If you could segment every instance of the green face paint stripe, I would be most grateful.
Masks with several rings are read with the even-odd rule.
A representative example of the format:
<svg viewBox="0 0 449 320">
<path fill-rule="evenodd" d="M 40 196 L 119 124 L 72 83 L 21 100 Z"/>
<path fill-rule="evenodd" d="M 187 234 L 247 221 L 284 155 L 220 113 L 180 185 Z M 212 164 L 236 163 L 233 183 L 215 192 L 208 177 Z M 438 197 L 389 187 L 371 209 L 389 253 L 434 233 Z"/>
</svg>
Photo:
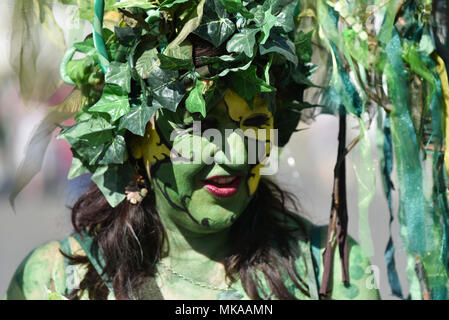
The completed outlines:
<svg viewBox="0 0 449 320">
<path fill-rule="evenodd" d="M 169 205 L 178 210 L 183 211 L 184 211 L 184 208 L 171 201 L 171 200 L 166 189 L 167 187 L 171 187 L 170 183 L 162 182 L 164 188 L 162 189 L 158 181 L 155 181 L 157 186 L 162 194 L 169 204 Z"/>
<path fill-rule="evenodd" d="M 171 160 L 171 159 L 168 155 L 164 154 L 163 153 L 164 158 L 160 160 L 156 156 L 152 157 L 156 160 L 153 164 L 151 164 L 150 172 L 152 177 L 154 177 L 160 166 L 165 163 L 169 163 Z"/>
<path fill-rule="evenodd" d="M 238 126 L 241 127 L 241 124 L 240 124 L 242 120 L 242 117 L 239 118 L 239 121 L 234 120 L 230 115 L 230 111 L 229 110 L 230 108 L 226 102 L 225 98 L 224 100 L 223 98 L 223 102 L 226 108 L 226 110 L 228 114 L 228 116 L 231 120 L 233 122 Z"/>
<path fill-rule="evenodd" d="M 185 157 L 185 156 L 180 154 L 173 146 L 173 144 L 168 141 L 167 140 L 159 127 L 157 123 L 156 122 L 155 129 L 160 139 L 160 142 L 156 145 L 160 146 L 163 145 L 169 150 L 174 153 L 174 157 L 175 161 L 181 161 L 190 162 L 194 161 L 194 155 L 193 155 L 189 158 Z M 185 130 L 181 128 L 183 127 L 178 127 L 182 130 Z M 174 122 L 173 125 L 177 126 Z M 170 158 L 170 159 L 174 160 L 171 158 Z"/>
<path fill-rule="evenodd" d="M 159 137 L 160 142 L 156 145 L 160 146 L 163 145 L 169 150 L 173 149 L 172 148 L 172 144 L 168 141 L 167 140 L 162 132 L 162 131 L 159 127 L 157 123 L 155 125 L 155 129 Z"/>
<path fill-rule="evenodd" d="M 200 224 L 192 215 L 187 208 L 185 204 L 186 198 L 181 199 L 183 207 L 179 206 L 171 200 L 166 189 L 172 185 L 167 182 L 163 182 L 164 188 L 162 189 L 157 180 L 156 184 L 162 194 L 169 204 L 171 206 L 176 209 L 186 213 L 191 220 L 196 224 Z M 158 170 L 163 163 L 169 163 L 173 160 L 168 156 L 164 154 L 164 159 L 159 161 L 156 157 L 156 163 L 152 164 L 150 169 L 152 177 L 156 177 Z M 169 150 L 173 150 L 177 153 L 173 148 L 167 141 L 156 122 L 155 129 L 159 137 L 160 143 L 159 141 L 158 146 L 163 145 L 169 149 Z M 190 160 L 181 156 L 185 160 Z"/>
<path fill-rule="evenodd" d="M 170 183 L 164 182 L 163 181 L 164 189 L 161 188 L 158 182 L 159 181 L 155 181 L 160 191 L 169 204 L 171 206 L 174 208 L 187 214 L 188 217 L 195 223 L 199 225 L 200 225 L 200 221 L 199 223 L 192 215 L 187 208 L 185 204 L 186 198 L 189 198 L 189 196 L 184 196 L 181 200 L 183 207 L 182 207 L 178 205 L 172 201 L 171 200 L 166 189 L 167 187 L 171 187 Z"/>
</svg>

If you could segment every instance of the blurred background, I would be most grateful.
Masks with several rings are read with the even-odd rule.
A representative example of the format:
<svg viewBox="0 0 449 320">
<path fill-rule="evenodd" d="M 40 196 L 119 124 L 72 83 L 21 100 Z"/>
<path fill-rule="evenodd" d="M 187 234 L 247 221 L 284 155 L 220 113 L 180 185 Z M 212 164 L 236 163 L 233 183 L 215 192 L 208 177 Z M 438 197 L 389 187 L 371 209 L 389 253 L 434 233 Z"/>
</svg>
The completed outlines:
<svg viewBox="0 0 449 320">
<path fill-rule="evenodd" d="M 0 273 L 0 297 L 4 296 L 9 282 L 16 268 L 29 252 L 39 245 L 51 240 L 64 238 L 72 232 L 69 208 L 82 192 L 89 179 L 83 176 L 68 182 L 66 178 L 71 162 L 71 153 L 68 144 L 62 140 L 52 139 L 45 156 L 42 170 L 18 196 L 13 210 L 8 200 L 17 167 L 24 156 L 25 149 L 34 131 L 45 115 L 45 107 L 31 104 L 25 106 L 20 97 L 18 81 L 14 74 L 9 62 L 11 30 L 14 0 L 3 0 L 0 15 L 0 82 Z M 326 224 L 329 219 L 333 181 L 333 171 L 337 155 L 338 118 L 330 115 L 319 115 L 313 122 L 300 124 L 297 132 L 282 153 L 280 170 L 276 178 L 282 187 L 294 193 L 299 200 L 305 216 L 316 224 Z M 388 284 L 384 255 L 384 251 L 389 237 L 389 215 L 380 180 L 375 139 L 376 124 L 374 122 L 369 131 L 372 144 L 372 152 L 377 172 L 376 191 L 369 210 L 370 228 L 374 249 L 371 261 L 379 270 L 379 288 L 382 299 L 395 299 Z M 358 186 L 356 176 L 353 169 L 355 149 L 348 157 L 347 168 L 347 185 L 349 220 L 349 234 L 357 240 L 359 239 L 358 224 Z M 392 224 L 393 238 L 396 248 L 396 262 L 404 294 L 408 296 L 408 286 L 405 274 L 405 255 L 398 231 L 397 220 Z M 348 122 L 348 144 L 356 135 L 356 123 Z M 393 199 L 397 200 L 397 193 L 393 192 Z M 397 204 L 394 200 L 393 207 L 397 211 Z M 41 78 L 32 81 L 47 81 Z"/>
</svg>

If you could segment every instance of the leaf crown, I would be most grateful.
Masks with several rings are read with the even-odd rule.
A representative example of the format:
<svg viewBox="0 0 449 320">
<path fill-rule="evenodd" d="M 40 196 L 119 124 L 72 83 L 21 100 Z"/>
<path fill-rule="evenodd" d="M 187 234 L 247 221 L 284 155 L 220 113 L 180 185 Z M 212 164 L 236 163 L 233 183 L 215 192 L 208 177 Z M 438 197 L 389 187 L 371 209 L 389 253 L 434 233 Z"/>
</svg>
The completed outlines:
<svg viewBox="0 0 449 320">
<path fill-rule="evenodd" d="M 129 134 L 143 136 L 148 122 L 158 109 L 176 110 L 182 104 L 189 112 L 205 117 L 208 110 L 221 99 L 226 88 L 231 88 L 252 106 L 254 96 L 259 93 L 266 101 L 274 116 L 275 128 L 279 129 L 279 146 L 285 145 L 296 128 L 301 116 L 300 110 L 312 106 L 303 102 L 303 91 L 312 85 L 309 79 L 312 72 L 311 59 L 311 34 L 297 30 L 298 2 L 293 0 L 242 1 L 238 0 L 166 0 L 161 3 L 157 1 L 129 0 L 119 2 L 96 0 L 94 5 L 79 5 L 80 14 L 82 18 L 94 21 L 93 36 L 73 45 L 66 53 L 61 66 L 61 75 L 64 81 L 76 85 L 81 91 L 83 98 L 82 107 L 75 117 L 76 124 L 62 129 L 59 137 L 67 140 L 72 147 L 73 157 L 69 178 L 74 178 L 82 174 L 91 173 L 93 179 L 113 207 L 126 198 L 125 187 L 135 173 L 131 158 L 128 153 L 125 136 Z M 195 45 L 204 43 L 212 47 L 216 55 L 202 55 L 200 50 L 194 50 Z M 114 31 L 102 27 L 103 19 L 105 23 L 113 21 Z M 85 55 L 82 59 L 73 60 L 75 51 Z"/>
</svg>

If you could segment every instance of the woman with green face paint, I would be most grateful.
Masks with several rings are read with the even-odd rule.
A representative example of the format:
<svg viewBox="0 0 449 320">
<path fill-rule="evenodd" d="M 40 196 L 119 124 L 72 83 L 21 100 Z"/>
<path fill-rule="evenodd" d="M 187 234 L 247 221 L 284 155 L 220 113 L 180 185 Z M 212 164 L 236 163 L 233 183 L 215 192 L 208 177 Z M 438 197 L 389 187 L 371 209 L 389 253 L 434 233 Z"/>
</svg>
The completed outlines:
<svg viewBox="0 0 449 320">
<path fill-rule="evenodd" d="M 51 242 L 36 249 L 22 264 L 11 283 L 7 295 L 8 299 L 36 299 L 66 296 L 73 298 L 210 299 L 318 299 L 321 260 L 328 228 L 318 228 L 286 209 L 287 195 L 259 174 L 260 165 L 248 163 L 248 141 L 258 136 L 239 135 L 237 128 L 250 134 L 262 129 L 272 129 L 272 116 L 263 100 L 256 97 L 253 109 L 233 91 L 228 89 L 219 103 L 211 109 L 206 118 L 198 121 L 186 110 L 180 107 L 176 112 L 166 111 L 157 113 L 153 123 L 149 123 L 144 137 L 130 137 L 131 153 L 144 170 L 146 186 L 151 191 L 136 205 L 126 202 L 117 210 L 111 210 L 96 188 L 89 191 L 78 201 L 73 211 L 75 227 L 81 230 L 98 229 L 90 236 L 86 233 L 65 239 L 61 242 Z M 347 286 L 342 283 L 340 264 L 335 262 L 331 294 L 326 298 L 339 299 L 378 299 L 378 293 L 365 272 L 370 263 L 355 243 L 350 239 L 351 284 Z M 220 142 L 208 140 L 207 130 L 215 129 L 230 150 L 227 155 Z M 199 143 L 202 159 L 195 162 L 194 150 L 180 151 L 184 146 Z M 120 274 L 120 268 L 128 271 L 128 283 L 121 283 L 119 279 L 108 279 Z M 109 253 L 105 247 L 98 253 L 96 243 L 85 245 L 90 241 L 117 246 Z M 75 268 L 68 265 L 60 251 L 74 255 Z M 99 276 L 98 268 L 106 261 L 106 270 L 111 267 L 113 274 Z M 201 125 L 201 129 L 194 133 L 194 125 Z M 172 134 L 181 129 L 181 135 Z M 247 131 L 251 126 L 255 131 Z"/>
<path fill-rule="evenodd" d="M 71 211 L 75 234 L 61 241 L 53 241 L 37 248 L 20 265 L 7 291 L 6 299 L 354 299 L 378 299 L 375 280 L 369 272 L 370 263 L 357 244 L 349 238 L 341 260 L 348 259 L 350 281 L 343 274 L 337 255 L 325 271 L 322 257 L 327 244 L 327 227 L 317 227 L 290 210 L 296 206 L 293 198 L 264 176 L 262 170 L 277 151 L 274 147 L 286 145 L 300 118 L 298 111 L 307 85 L 304 80 L 310 73 L 308 57 L 297 55 L 310 49 L 305 33 L 294 33 L 293 11 L 296 5 L 292 0 L 280 3 L 258 1 L 235 8 L 226 1 L 209 0 L 194 2 L 199 14 L 195 15 L 181 1 L 155 7 L 119 7 L 120 20 L 113 33 L 101 29 L 104 2 L 96 0 L 93 42 L 90 38 L 74 47 L 88 57 L 81 60 L 64 59 L 62 76 L 77 85 L 84 96 L 83 107 L 76 116 L 77 125 L 62 130 L 60 136 L 71 144 L 74 157 L 70 177 L 90 172 L 95 183 L 81 196 Z M 98 83 L 92 80 L 101 70 L 106 75 Z M 269 14 L 261 22 L 261 14 L 268 9 Z M 326 284 L 323 291 L 322 278 L 327 271 Z M 294 42 L 300 38 L 302 42 L 296 48 Z M 219 30 L 209 26 L 219 24 Z"/>
<path fill-rule="evenodd" d="M 247 207 L 256 190 L 260 177 L 260 165 L 256 162 L 249 164 L 248 145 L 259 143 L 259 149 L 265 150 L 266 139 L 273 126 L 273 118 L 262 98 L 255 99 L 253 111 L 246 102 L 231 90 L 227 90 L 222 101 L 212 108 L 205 119 L 198 121 L 187 111 L 181 108 L 176 113 L 170 112 L 158 113 L 155 121 L 157 126 L 153 131 L 149 125 L 149 131 L 145 137 L 150 143 L 143 142 L 135 148 L 134 157 L 143 159 L 145 167 L 151 177 L 152 186 L 155 191 L 159 211 L 165 211 L 175 223 L 192 232 L 203 233 L 212 233 L 230 228 Z M 264 131 L 265 140 L 261 140 L 247 134 L 257 134 L 255 130 Z M 182 132 L 175 133 L 178 129 L 182 127 Z M 169 159 L 171 153 L 177 155 Z M 160 154 L 155 154 L 156 149 Z M 156 141 L 160 141 L 156 146 Z"/>
</svg>

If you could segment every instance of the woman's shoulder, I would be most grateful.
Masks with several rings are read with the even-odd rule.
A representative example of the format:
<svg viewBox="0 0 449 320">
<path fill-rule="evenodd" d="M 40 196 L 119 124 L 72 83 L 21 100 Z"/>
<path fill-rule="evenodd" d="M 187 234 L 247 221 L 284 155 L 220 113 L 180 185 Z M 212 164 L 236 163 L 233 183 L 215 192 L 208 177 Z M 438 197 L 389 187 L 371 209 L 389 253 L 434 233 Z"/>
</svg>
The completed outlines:
<svg viewBox="0 0 449 320">
<path fill-rule="evenodd" d="M 58 298 L 63 298 L 66 292 L 68 282 L 67 273 L 67 258 L 61 253 L 70 254 L 83 254 L 78 242 L 72 237 L 68 237 L 62 240 L 58 240 L 50 241 L 37 247 L 28 254 L 17 268 L 11 280 L 4 299 L 11 300 L 36 300 Z"/>
</svg>

